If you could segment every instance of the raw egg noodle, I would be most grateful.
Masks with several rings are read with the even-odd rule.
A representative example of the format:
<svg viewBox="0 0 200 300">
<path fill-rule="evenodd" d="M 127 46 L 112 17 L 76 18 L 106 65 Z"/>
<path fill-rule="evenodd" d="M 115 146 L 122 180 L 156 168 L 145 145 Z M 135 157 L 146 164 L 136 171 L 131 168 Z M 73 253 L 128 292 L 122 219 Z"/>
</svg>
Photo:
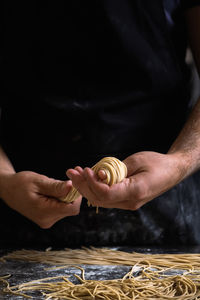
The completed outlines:
<svg viewBox="0 0 200 300">
<path fill-rule="evenodd" d="M 103 248 L 99 249 L 93 248 L 71 249 L 66 249 L 62 251 L 45 251 L 19 250 L 4 256 L 0 259 L 3 263 L 7 260 L 17 260 L 54 265 L 51 269 L 67 268 L 73 264 L 81 271 L 81 275 L 74 275 L 79 281 L 78 285 L 71 282 L 67 276 L 49 277 L 20 284 L 13 286 L 9 286 L 8 277 L 0 277 L 3 287 L 4 293 L 9 293 L 15 295 L 20 295 L 26 298 L 31 298 L 30 292 L 40 291 L 43 299 L 72 299 L 87 300 L 92 299 L 121 300 L 136 299 L 140 300 L 145 299 L 178 299 L 183 300 L 196 299 L 200 299 L 200 254 L 153 254 L 131 253 Z M 86 280 L 84 270 L 80 265 L 82 264 L 109 265 L 123 265 L 130 266 L 131 270 L 121 279 L 105 280 Z M 180 274 L 173 275 L 171 271 L 177 272 L 181 270 Z M 134 272 L 139 269 L 140 271 Z"/>
</svg>

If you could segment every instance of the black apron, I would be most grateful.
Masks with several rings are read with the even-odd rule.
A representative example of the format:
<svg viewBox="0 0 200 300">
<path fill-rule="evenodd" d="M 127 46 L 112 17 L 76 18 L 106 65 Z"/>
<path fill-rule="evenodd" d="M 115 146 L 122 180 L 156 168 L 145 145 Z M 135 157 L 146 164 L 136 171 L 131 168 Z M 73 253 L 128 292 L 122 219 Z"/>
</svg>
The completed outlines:
<svg viewBox="0 0 200 300">
<path fill-rule="evenodd" d="M 176 25 L 173 30 L 169 27 L 162 1 L 134 0 L 72 1 L 58 1 L 56 5 L 45 1 L 38 8 L 35 2 L 26 4 L 26 14 L 24 15 L 19 5 L 14 3 L 5 5 L 6 25 L 3 66 L 4 74 L 4 98 L 2 102 L 1 133 L 1 143 L 17 171 L 30 170 L 55 178 L 65 179 L 65 170 L 76 165 L 91 166 L 104 156 L 112 155 L 122 159 L 138 151 L 148 150 L 166 153 L 182 127 L 186 117 L 189 99 L 188 74 L 184 61 L 185 49 L 185 36 L 181 16 L 177 17 L 175 8 Z M 18 245 L 74 247 L 85 245 L 137 245 L 187 243 L 200 243 L 200 236 L 195 228 L 198 228 L 198 217 L 192 218 L 188 216 L 199 211 L 198 202 L 199 191 L 195 189 L 195 193 L 191 193 L 191 185 L 198 186 L 194 176 L 135 212 L 113 209 L 101 209 L 97 215 L 94 208 L 88 208 L 84 199 L 79 216 L 66 218 L 56 223 L 51 229 L 43 230 L 1 202 L 1 211 L 0 226 L 2 245 L 14 244 L 13 235 Z M 176 43 L 177 32 L 179 33 L 179 43 Z"/>
</svg>

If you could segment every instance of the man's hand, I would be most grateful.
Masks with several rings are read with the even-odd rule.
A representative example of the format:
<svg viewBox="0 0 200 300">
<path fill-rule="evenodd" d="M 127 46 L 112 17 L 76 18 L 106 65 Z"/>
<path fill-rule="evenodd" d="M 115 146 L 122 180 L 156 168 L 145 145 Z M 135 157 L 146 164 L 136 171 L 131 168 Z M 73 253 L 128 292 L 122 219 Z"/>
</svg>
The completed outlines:
<svg viewBox="0 0 200 300">
<path fill-rule="evenodd" d="M 128 170 L 128 175 L 122 182 L 112 185 L 111 187 L 101 181 L 103 175 L 99 176 L 95 175 L 91 169 L 87 168 L 83 169 L 79 167 L 67 170 L 67 175 L 72 181 L 73 185 L 92 205 L 107 208 L 116 208 L 132 210 L 136 210 L 149 201 L 171 188 L 183 179 L 185 175 L 185 170 L 182 166 L 182 157 L 174 154 L 162 154 L 154 152 L 139 152 L 130 156 L 123 161 L 126 165 Z"/>
<path fill-rule="evenodd" d="M 0 196 L 6 203 L 10 207 L 30 219 L 42 228 L 48 228 L 50 227 L 59 220 L 67 216 L 77 215 L 80 212 L 81 196 L 73 203 L 67 204 L 60 201 L 58 199 L 67 195 L 72 186 L 71 181 L 61 181 L 49 178 L 45 176 L 29 171 L 24 171 L 17 173 L 6 173 L 0 176 Z"/>
</svg>

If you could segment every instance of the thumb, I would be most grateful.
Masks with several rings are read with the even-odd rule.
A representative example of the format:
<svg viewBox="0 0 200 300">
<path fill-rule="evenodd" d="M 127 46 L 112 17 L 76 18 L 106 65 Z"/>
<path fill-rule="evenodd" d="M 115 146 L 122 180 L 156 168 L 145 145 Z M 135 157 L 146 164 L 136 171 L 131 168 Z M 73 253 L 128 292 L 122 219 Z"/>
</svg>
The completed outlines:
<svg viewBox="0 0 200 300">
<path fill-rule="evenodd" d="M 125 160 L 124 158 L 123 163 L 126 165 L 127 169 L 127 177 L 128 177 L 134 174 L 138 173 L 138 170 L 139 172 L 141 168 L 144 163 L 144 159 L 141 154 L 140 156 L 138 153 L 135 153 L 135 154 L 128 156 Z"/>
<path fill-rule="evenodd" d="M 72 182 L 70 180 L 66 181 L 62 181 L 49 178 L 46 179 L 41 182 L 40 183 L 40 193 L 45 195 L 57 198 L 64 197 L 68 194 L 72 186 Z"/>
</svg>

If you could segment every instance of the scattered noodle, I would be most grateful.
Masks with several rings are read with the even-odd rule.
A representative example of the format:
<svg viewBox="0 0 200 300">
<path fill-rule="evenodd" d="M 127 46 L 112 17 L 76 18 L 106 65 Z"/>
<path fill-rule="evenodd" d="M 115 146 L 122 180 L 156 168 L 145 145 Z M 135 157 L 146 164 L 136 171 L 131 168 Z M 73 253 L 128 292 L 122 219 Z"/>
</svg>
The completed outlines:
<svg viewBox="0 0 200 300">
<path fill-rule="evenodd" d="M 128 273 L 125 277 L 121 279 L 97 281 L 95 280 L 86 280 L 76 275 L 80 280 L 80 284 L 74 284 L 65 277 L 57 276 L 59 277 L 46 278 L 10 287 L 8 284 L 4 291 L 4 292 L 16 295 L 20 295 L 27 298 L 32 298 L 27 293 L 35 291 L 40 291 L 45 298 L 46 299 L 75 299 L 84 300 L 96 299 L 121 300 L 136 299 L 140 300 L 149 299 L 176 299 L 183 300 L 200 299 L 200 278 L 197 278 L 196 275 L 191 274 L 186 276 L 163 276 L 156 272 L 148 269 L 135 278 L 133 275 Z"/>
<path fill-rule="evenodd" d="M 81 276 L 74 275 L 81 282 L 78 284 L 74 284 L 66 277 L 62 276 L 45 278 L 21 284 L 14 286 L 10 286 L 7 282 L 4 292 L 31 298 L 29 293 L 35 291 L 40 291 L 45 299 L 71 299 L 88 300 L 92 299 L 119 300 L 125 300 L 134 299 L 139 300 L 168 299 L 191 300 L 200 299 L 200 254 L 152 254 L 130 253 L 108 249 L 86 248 L 76 250 L 68 249 L 61 251 L 40 251 L 22 250 L 11 253 L 3 257 L 4 260 L 10 259 L 19 260 L 57 265 L 65 264 L 65 268 L 75 264 L 124 265 L 132 266 L 131 270 L 121 279 L 105 280 L 100 281 L 94 280 L 86 280 L 84 270 L 79 266 L 76 267 L 81 270 Z M 169 275 L 169 271 L 182 270 L 182 275 Z M 7 278 L 0 278 L 4 284 Z"/>
<path fill-rule="evenodd" d="M 8 259 L 19 260 L 57 265 L 74 265 L 78 264 L 99 265 L 126 265 L 131 266 L 137 263 L 142 263 L 148 266 L 151 264 L 152 267 L 161 268 L 165 268 L 172 269 L 172 268 L 188 270 L 190 273 L 195 269 L 200 270 L 200 254 L 156 254 L 130 253 L 103 248 L 98 248 L 90 247 L 92 248 L 72 249 L 68 249 L 56 251 L 17 250 L 2 257 L 4 261 Z"/>
</svg>

